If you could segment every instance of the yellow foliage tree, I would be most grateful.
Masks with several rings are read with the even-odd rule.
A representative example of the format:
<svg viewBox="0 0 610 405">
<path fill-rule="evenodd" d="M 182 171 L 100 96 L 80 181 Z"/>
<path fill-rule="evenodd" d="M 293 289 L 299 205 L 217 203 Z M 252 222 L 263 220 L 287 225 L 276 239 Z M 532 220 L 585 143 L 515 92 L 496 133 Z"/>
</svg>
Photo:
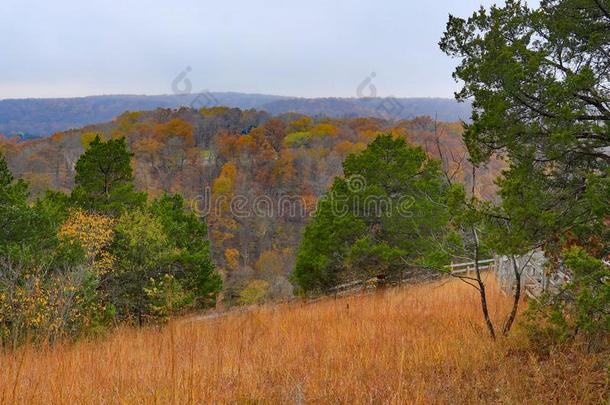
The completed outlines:
<svg viewBox="0 0 610 405">
<path fill-rule="evenodd" d="M 340 134 L 339 128 L 331 124 L 326 123 L 322 123 L 317 125 L 311 130 L 312 135 L 314 136 L 323 137 L 332 136 L 336 136 Z"/>
<path fill-rule="evenodd" d="M 81 135 L 80 140 L 82 145 L 85 150 L 88 148 L 90 143 L 98 136 L 103 140 L 106 138 L 101 134 L 94 132 L 86 132 Z"/>
<path fill-rule="evenodd" d="M 258 304 L 263 302 L 267 294 L 269 287 L 269 283 L 264 280 L 258 280 L 258 279 L 250 282 L 240 293 L 240 303 L 244 305 Z"/>
<path fill-rule="evenodd" d="M 224 253 L 225 259 L 227 264 L 231 270 L 235 270 L 238 268 L 239 264 L 239 259 L 240 255 L 238 250 L 234 248 L 227 248 Z"/>
<path fill-rule="evenodd" d="M 337 154 L 343 158 L 351 154 L 360 152 L 366 149 L 367 145 L 363 142 L 354 143 L 348 140 L 344 140 L 339 142 L 335 145 L 333 149 Z"/>
<path fill-rule="evenodd" d="M 262 252 L 255 264 L 255 268 L 257 269 L 260 274 L 267 276 L 277 276 L 283 274 L 284 268 L 284 264 L 282 256 L 279 253 L 272 250 L 269 250 Z"/>
<path fill-rule="evenodd" d="M 115 224 L 115 220 L 110 217 L 99 214 L 89 213 L 79 209 L 71 211 L 69 218 L 60 227 L 58 233 L 59 237 L 65 239 L 69 243 L 75 241 L 82 247 L 88 260 L 89 265 L 98 273 L 105 273 L 111 271 L 114 259 L 108 250 L 108 248 L 114 236 L 113 228 Z"/>
<path fill-rule="evenodd" d="M 288 127 L 289 131 L 295 132 L 304 131 L 308 130 L 311 126 L 313 121 L 311 117 L 305 116 L 303 116 L 289 123 Z"/>
<path fill-rule="evenodd" d="M 216 194 L 226 194 L 230 193 L 233 189 L 237 173 L 237 169 L 234 163 L 226 163 L 222 168 L 218 178 L 214 180 L 213 187 L 213 192 Z"/>
</svg>

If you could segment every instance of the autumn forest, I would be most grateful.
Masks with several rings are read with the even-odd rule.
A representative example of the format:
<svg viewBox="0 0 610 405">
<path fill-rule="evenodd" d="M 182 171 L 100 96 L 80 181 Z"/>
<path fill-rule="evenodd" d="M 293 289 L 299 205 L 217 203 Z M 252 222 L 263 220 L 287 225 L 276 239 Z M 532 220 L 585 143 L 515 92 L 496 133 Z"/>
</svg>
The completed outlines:
<svg viewBox="0 0 610 405">
<path fill-rule="evenodd" d="M 302 227 L 315 208 L 317 200 L 325 193 L 335 176 L 342 174 L 341 164 L 347 155 L 361 151 L 381 132 L 388 132 L 424 149 L 431 157 L 438 158 L 442 154 L 446 171 L 470 189 L 472 185 L 472 168 L 461 139 L 461 124 L 440 122 L 428 117 L 394 123 L 378 119 L 319 119 L 293 114 L 272 117 L 263 111 L 233 109 L 218 107 L 198 110 L 188 109 L 127 112 L 109 123 L 55 134 L 49 138 L 19 143 L 4 138 L 2 145 L 10 167 L 15 175 L 28 180 L 32 199 L 43 196 L 47 189 L 69 192 L 73 187 L 76 161 L 96 135 L 105 140 L 124 137 L 133 155 L 132 165 L 136 187 L 153 198 L 166 192 L 182 194 L 192 208 L 206 215 L 214 258 L 225 279 L 225 300 L 230 304 L 239 303 L 243 290 L 264 283 L 264 292 L 258 292 L 257 300 L 288 298 L 293 294 L 288 278 L 293 265 Z M 476 192 L 487 199 L 494 196 L 493 176 L 500 172 L 503 163 L 495 159 L 477 175 Z M 268 196 L 274 206 L 284 196 L 290 198 L 293 212 L 286 209 L 279 218 L 277 206 L 275 211 L 255 212 L 252 205 L 257 196 Z M 250 215 L 238 216 L 218 198 L 227 195 L 227 202 L 236 195 L 245 196 L 250 206 L 242 208 Z"/>
<path fill-rule="evenodd" d="M 332 2 L 294 2 L 280 6 L 179 1 L 183 8 L 152 0 L 145 13 L 128 2 L 101 9 L 92 3 L 76 7 L 63 0 L 21 12 L 39 19 L 0 19 L 0 35 L 17 39 L 0 71 L 0 90 L 16 97 L 0 99 L 0 182 L 0 404 L 28 403 L 608 403 L 610 384 L 610 6 L 609 0 L 511 0 L 474 9 L 462 2 L 351 2 L 349 10 Z M 132 95 L 108 91 L 171 88 L 172 94 Z M 232 87 L 251 92 L 208 91 L 203 86 Z M 21 3 L 0 6 L 17 16 Z M 430 94 L 432 97 L 396 97 L 392 94 Z"/>
</svg>

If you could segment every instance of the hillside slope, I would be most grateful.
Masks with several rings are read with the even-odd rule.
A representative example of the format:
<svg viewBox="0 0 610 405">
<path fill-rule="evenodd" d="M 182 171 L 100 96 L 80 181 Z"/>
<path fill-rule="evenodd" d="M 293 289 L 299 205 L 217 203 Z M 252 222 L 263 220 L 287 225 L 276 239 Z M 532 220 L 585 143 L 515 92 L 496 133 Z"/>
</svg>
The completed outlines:
<svg viewBox="0 0 610 405">
<path fill-rule="evenodd" d="M 12 355 L 0 355 L 0 397 L 10 403 L 312 403 L 536 403 L 603 403 L 607 385 L 602 357 L 570 351 L 539 357 L 521 338 L 513 337 L 492 343 L 484 332 L 476 290 L 458 281 L 444 282 L 397 289 L 371 295 L 359 295 L 336 300 L 328 299 L 311 304 L 297 302 L 275 306 L 270 305 L 207 320 L 185 319 L 174 321 L 164 328 L 122 329 L 103 340 L 84 341 L 41 349 L 25 348 Z M 508 311 L 510 298 L 499 293 L 490 283 L 491 312 L 496 322 L 501 322 Z"/>
</svg>

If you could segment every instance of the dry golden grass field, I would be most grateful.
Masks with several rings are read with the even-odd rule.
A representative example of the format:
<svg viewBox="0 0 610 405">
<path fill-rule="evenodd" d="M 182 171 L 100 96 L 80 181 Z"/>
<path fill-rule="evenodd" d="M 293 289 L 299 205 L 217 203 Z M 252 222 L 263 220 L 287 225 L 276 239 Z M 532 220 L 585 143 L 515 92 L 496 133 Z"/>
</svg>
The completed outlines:
<svg viewBox="0 0 610 405">
<path fill-rule="evenodd" d="M 229 403 L 245 404 L 264 403 L 468 403 L 606 403 L 608 386 L 606 366 L 601 358 L 565 348 L 544 356 L 535 354 L 518 331 L 511 337 L 492 343 L 485 334 L 475 290 L 457 281 L 443 281 L 430 284 L 393 289 L 378 293 L 323 300 L 312 303 L 294 303 L 265 306 L 212 319 L 180 319 L 162 328 L 120 329 L 103 338 L 40 349 L 24 348 L 13 354 L 0 355 L 0 403 L 102 403 L 106 404 Z M 491 286 L 491 312 L 498 324 L 510 308 L 510 300 Z"/>
</svg>

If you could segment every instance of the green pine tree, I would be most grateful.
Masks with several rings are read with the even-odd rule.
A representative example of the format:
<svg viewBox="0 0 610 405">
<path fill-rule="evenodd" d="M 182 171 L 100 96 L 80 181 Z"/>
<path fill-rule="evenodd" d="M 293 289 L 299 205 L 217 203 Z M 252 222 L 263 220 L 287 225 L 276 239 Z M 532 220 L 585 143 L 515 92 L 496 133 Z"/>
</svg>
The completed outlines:
<svg viewBox="0 0 610 405">
<path fill-rule="evenodd" d="M 133 183 L 133 175 L 131 165 L 131 158 L 133 154 L 129 152 L 124 138 L 114 139 L 103 142 L 97 135 L 87 149 L 79 159 L 76 165 L 75 188 L 72 194 L 73 201 L 84 208 L 116 214 L 126 209 L 142 206 L 146 199 L 145 194 L 136 192 Z"/>
<path fill-rule="evenodd" d="M 403 139 L 383 134 L 374 140 L 364 152 L 348 156 L 343 166 L 345 178 L 336 178 L 330 191 L 320 203 L 312 222 L 306 226 L 297 257 L 296 268 L 292 275 L 292 281 L 302 293 L 323 292 L 339 283 L 382 275 L 388 278 L 402 277 L 409 266 L 424 264 L 428 267 L 440 267 L 448 258 L 437 249 L 438 241 L 447 236 L 446 227 L 450 218 L 445 200 L 448 187 L 442 176 L 439 161 L 431 160 L 421 148 L 409 146 Z"/>
<path fill-rule="evenodd" d="M 504 157 L 509 166 L 498 181 L 501 203 L 491 209 L 491 241 L 494 249 L 502 254 L 515 255 L 543 246 L 552 270 L 569 262 L 574 275 L 570 288 L 578 291 L 549 299 L 562 311 L 552 313 L 549 318 L 571 326 L 570 335 L 589 330 L 605 329 L 606 337 L 610 332 L 607 315 L 610 309 L 607 281 L 598 275 L 602 260 L 610 255 L 610 124 L 610 94 L 608 90 L 610 35 L 610 8 L 607 0 L 542 0 L 539 8 L 531 8 L 523 1 L 511 0 L 500 6 L 481 8 L 467 19 L 450 16 L 440 47 L 446 54 L 461 59 L 453 75 L 465 84 L 456 95 L 458 100 L 473 100 L 472 122 L 465 127 L 464 139 L 474 164 L 485 163 L 492 155 Z M 574 244 L 584 248 L 576 256 L 567 253 Z"/>
<path fill-rule="evenodd" d="M 9 186 L 13 181 L 13 177 L 11 171 L 9 170 L 7 162 L 1 150 L 0 153 L 0 188 L 5 188 Z"/>
</svg>

